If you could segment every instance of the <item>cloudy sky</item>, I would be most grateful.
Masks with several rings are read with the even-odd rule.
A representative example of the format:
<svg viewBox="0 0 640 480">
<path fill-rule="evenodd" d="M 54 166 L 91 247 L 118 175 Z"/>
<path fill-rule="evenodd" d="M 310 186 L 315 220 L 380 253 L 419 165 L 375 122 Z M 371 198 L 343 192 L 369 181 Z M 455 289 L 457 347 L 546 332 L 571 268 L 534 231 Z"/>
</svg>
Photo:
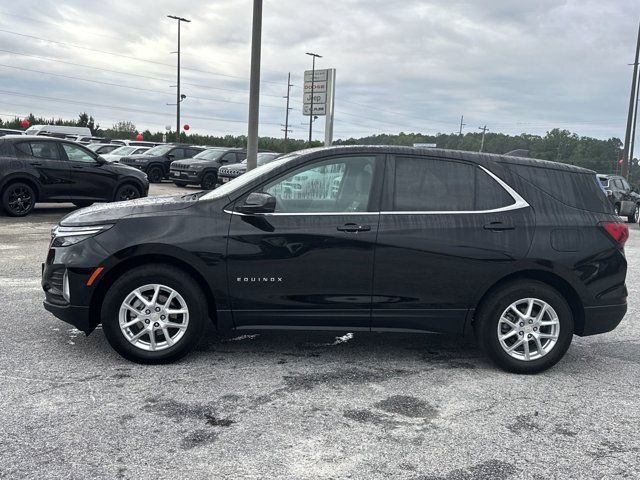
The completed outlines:
<svg viewBox="0 0 640 480">
<path fill-rule="evenodd" d="M 314 0 L 264 0 L 261 115 L 260 135 L 279 136 L 284 122 L 287 73 L 291 72 L 293 86 L 290 120 L 294 137 L 305 138 L 307 129 L 302 111 L 302 72 L 310 66 L 309 50 L 323 55 L 317 68 L 337 68 L 335 138 L 345 138 L 377 133 L 417 132 L 430 133 L 458 131 L 461 114 L 468 132 L 486 124 L 492 132 L 543 134 L 555 126 L 598 138 L 624 137 L 636 33 L 640 16 L 640 3 L 636 0 Z M 188 98 L 182 103 L 183 119 L 195 132 L 219 135 L 246 133 L 252 0 L 178 1 L 151 0 L 123 1 L 26 0 L 0 4 L 0 114 L 4 119 L 27 114 L 74 118 L 80 110 L 89 112 L 105 128 L 120 120 L 132 120 L 140 129 L 163 130 L 167 124 L 175 125 L 175 107 L 165 105 L 174 102 L 176 23 L 166 18 L 167 13 L 191 18 L 192 24 L 183 24 L 182 89 Z M 323 139 L 324 122 L 319 119 L 314 137 Z"/>
</svg>

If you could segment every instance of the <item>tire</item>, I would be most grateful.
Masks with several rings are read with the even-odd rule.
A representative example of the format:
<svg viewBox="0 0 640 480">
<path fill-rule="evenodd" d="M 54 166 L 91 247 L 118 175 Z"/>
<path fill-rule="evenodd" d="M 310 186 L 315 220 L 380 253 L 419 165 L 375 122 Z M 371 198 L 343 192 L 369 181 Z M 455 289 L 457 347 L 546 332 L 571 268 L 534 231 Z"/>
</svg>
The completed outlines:
<svg viewBox="0 0 640 480">
<path fill-rule="evenodd" d="M 84 208 L 92 205 L 95 202 L 87 201 L 73 201 L 75 202 L 71 202 L 77 207 L 80 208 Z"/>
<path fill-rule="evenodd" d="M 181 270 L 171 266 L 159 264 L 151 264 L 138 267 L 123 274 L 109 289 L 102 304 L 101 317 L 104 333 L 111 346 L 123 357 L 134 362 L 148 364 L 159 364 L 173 362 L 185 356 L 195 347 L 202 335 L 207 317 L 207 306 L 203 292 L 193 278 Z M 153 299 L 155 285 L 161 285 L 156 306 L 161 311 L 155 312 L 156 307 L 150 307 L 148 311 L 139 308 L 144 305 L 133 293 L 137 288 L 148 301 Z M 167 301 L 171 290 L 176 293 L 170 304 L 173 310 L 187 308 L 187 314 L 166 314 L 163 303 Z M 163 328 L 166 321 L 172 321 L 171 325 L 185 325 L 184 329 L 168 326 L 164 328 L 175 343 L 171 344 L 167 342 Z M 137 316 L 123 306 L 125 303 L 140 311 Z M 142 320 L 121 329 L 121 324 L 134 321 L 138 317 Z M 154 329 L 155 350 L 153 349 L 150 329 Z M 133 339 L 138 334 L 138 340 Z"/>
<path fill-rule="evenodd" d="M 574 330 L 574 323 L 572 311 L 564 297 L 554 289 L 542 282 L 531 280 L 523 280 L 504 285 L 490 295 L 482 304 L 476 316 L 475 329 L 480 346 L 499 367 L 509 372 L 524 374 L 532 374 L 544 371 L 556 364 L 565 354 L 571 343 Z M 537 320 L 527 317 L 523 318 L 509 308 L 514 304 L 521 313 L 526 314 L 530 299 L 534 299 L 532 317 L 536 317 L 541 311 L 543 304 L 548 305 L 542 318 L 544 325 L 540 326 Z M 540 355 L 540 350 L 536 341 L 537 335 L 549 335 L 557 338 L 543 337 L 538 339 L 544 353 Z M 529 360 L 525 359 L 526 351 L 524 343 L 528 344 Z M 515 347 L 513 353 L 508 353 L 507 348 Z M 498 328 L 503 338 L 500 342 Z M 510 325 L 503 319 L 510 321 Z M 515 329 L 510 326 L 515 324 Z"/>
<path fill-rule="evenodd" d="M 184 182 L 178 182 L 174 181 L 173 183 L 178 187 L 186 187 L 188 184 Z"/>
<path fill-rule="evenodd" d="M 636 205 L 632 214 L 627 217 L 628 221 L 628 223 L 638 223 L 638 222 L 640 218 L 640 206 Z"/>
<path fill-rule="evenodd" d="M 119 186 L 114 196 L 114 201 L 126 201 L 136 199 L 141 197 L 141 193 L 137 187 L 131 184 L 126 184 Z"/>
<path fill-rule="evenodd" d="M 8 185 L 3 191 L 1 201 L 3 210 L 10 216 L 15 217 L 22 217 L 28 215 L 33 209 L 36 202 L 36 194 L 34 190 L 29 184 L 21 182 L 16 182 Z"/>
<path fill-rule="evenodd" d="M 147 174 L 148 179 L 150 183 L 159 183 L 163 180 L 164 174 L 162 168 L 158 166 L 153 166 L 148 169 Z"/>
<path fill-rule="evenodd" d="M 211 190 L 215 188 L 217 181 L 217 175 L 212 172 L 208 172 L 204 174 L 204 175 L 201 182 L 201 187 L 206 190 Z"/>
</svg>

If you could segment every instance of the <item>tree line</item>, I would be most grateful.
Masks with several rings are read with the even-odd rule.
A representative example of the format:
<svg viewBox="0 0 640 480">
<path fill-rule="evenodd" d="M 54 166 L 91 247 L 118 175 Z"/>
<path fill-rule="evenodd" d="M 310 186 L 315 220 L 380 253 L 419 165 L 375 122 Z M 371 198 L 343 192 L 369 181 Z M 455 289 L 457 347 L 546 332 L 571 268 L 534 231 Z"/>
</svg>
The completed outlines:
<svg viewBox="0 0 640 480">
<path fill-rule="evenodd" d="M 531 157 L 576 165 L 602 173 L 617 173 L 620 169 L 617 161 L 621 158 L 622 142 L 619 138 L 601 139 L 578 135 L 567 130 L 554 129 L 547 132 L 544 136 L 527 134 L 511 135 L 490 132 L 486 134 L 483 152 L 503 154 L 515 150 L 527 150 Z M 455 133 L 430 135 L 402 132 L 397 134 L 381 134 L 358 138 L 336 140 L 333 145 L 396 145 L 411 146 L 417 143 L 436 144 L 438 148 L 452 149 L 468 151 L 479 151 L 483 134 L 474 132 L 461 135 Z M 50 124 L 89 127 L 95 135 L 116 139 L 134 139 L 138 133 L 142 134 L 144 140 L 160 142 L 165 134 L 169 142 L 175 139 L 175 132 L 152 132 L 148 130 L 139 132 L 134 123 L 126 121 L 117 122 L 109 128 L 102 128 L 91 115 L 82 112 L 76 120 L 36 117 L 32 113 L 26 118 L 31 125 L 40 124 Z M 247 138 L 243 135 L 228 135 L 220 136 L 182 133 L 180 141 L 193 144 L 230 147 L 246 147 Z M 283 138 L 261 137 L 259 141 L 259 148 L 279 152 L 289 152 L 309 147 L 321 146 L 322 142 L 308 142 L 298 139 L 289 139 L 286 143 Z M 630 166 L 629 182 L 640 185 L 640 167 L 635 157 Z M 0 121 L 0 127 L 22 129 L 19 117 L 9 121 Z"/>
</svg>

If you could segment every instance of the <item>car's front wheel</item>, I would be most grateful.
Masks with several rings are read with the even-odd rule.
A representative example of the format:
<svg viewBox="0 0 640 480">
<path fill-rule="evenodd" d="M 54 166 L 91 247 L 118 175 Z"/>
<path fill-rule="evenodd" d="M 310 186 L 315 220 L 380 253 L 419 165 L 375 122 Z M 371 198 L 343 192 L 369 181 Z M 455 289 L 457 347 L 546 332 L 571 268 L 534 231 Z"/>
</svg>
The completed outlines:
<svg viewBox="0 0 640 480">
<path fill-rule="evenodd" d="M 150 183 L 160 183 L 162 180 L 164 175 L 161 167 L 157 166 L 151 166 L 147 172 L 147 176 Z"/>
<path fill-rule="evenodd" d="M 31 186 L 25 183 L 19 182 L 10 184 L 6 187 L 2 195 L 2 207 L 9 216 L 20 217 L 28 215 L 34 209 L 36 198 L 35 192 Z"/>
<path fill-rule="evenodd" d="M 135 199 L 140 198 L 141 194 L 137 187 L 129 184 L 125 184 L 120 186 L 117 190 L 115 194 L 115 201 L 126 201 Z"/>
<path fill-rule="evenodd" d="M 481 346 L 492 360 L 501 368 L 511 372 L 528 374 L 541 372 L 555 365 L 565 354 L 571 343 L 574 330 L 574 322 L 571 309 L 563 296 L 557 291 L 546 284 L 538 281 L 527 280 L 510 283 L 491 293 L 480 308 L 475 320 L 476 334 Z"/>
<path fill-rule="evenodd" d="M 142 266 L 129 271 L 120 277 L 109 289 L 103 301 L 101 316 L 105 336 L 113 348 L 125 358 L 138 363 L 167 363 L 180 359 L 191 351 L 201 337 L 207 316 L 207 310 L 203 292 L 191 276 L 174 267 L 158 264 Z"/>
<path fill-rule="evenodd" d="M 217 182 L 217 178 L 216 174 L 212 172 L 207 172 L 203 177 L 201 183 L 201 187 L 206 190 L 210 190 L 214 188 L 215 188 Z"/>
</svg>

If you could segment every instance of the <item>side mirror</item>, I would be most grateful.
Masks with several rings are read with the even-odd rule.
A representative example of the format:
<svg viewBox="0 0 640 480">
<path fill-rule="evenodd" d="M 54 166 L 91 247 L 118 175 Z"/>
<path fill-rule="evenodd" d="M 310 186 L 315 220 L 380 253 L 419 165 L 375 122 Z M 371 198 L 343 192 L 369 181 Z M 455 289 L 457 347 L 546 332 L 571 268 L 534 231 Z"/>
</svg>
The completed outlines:
<svg viewBox="0 0 640 480">
<path fill-rule="evenodd" d="M 96 159 L 96 160 L 99 165 L 103 165 L 108 163 L 106 159 L 105 159 L 100 155 L 98 155 Z"/>
<path fill-rule="evenodd" d="M 167 154 L 167 158 L 171 160 L 175 159 L 175 155 L 173 154 Z"/>
<path fill-rule="evenodd" d="M 235 210 L 241 213 L 251 214 L 268 213 L 274 213 L 276 206 L 276 198 L 269 194 L 253 192 L 247 197 L 242 204 L 236 206 Z"/>
</svg>

